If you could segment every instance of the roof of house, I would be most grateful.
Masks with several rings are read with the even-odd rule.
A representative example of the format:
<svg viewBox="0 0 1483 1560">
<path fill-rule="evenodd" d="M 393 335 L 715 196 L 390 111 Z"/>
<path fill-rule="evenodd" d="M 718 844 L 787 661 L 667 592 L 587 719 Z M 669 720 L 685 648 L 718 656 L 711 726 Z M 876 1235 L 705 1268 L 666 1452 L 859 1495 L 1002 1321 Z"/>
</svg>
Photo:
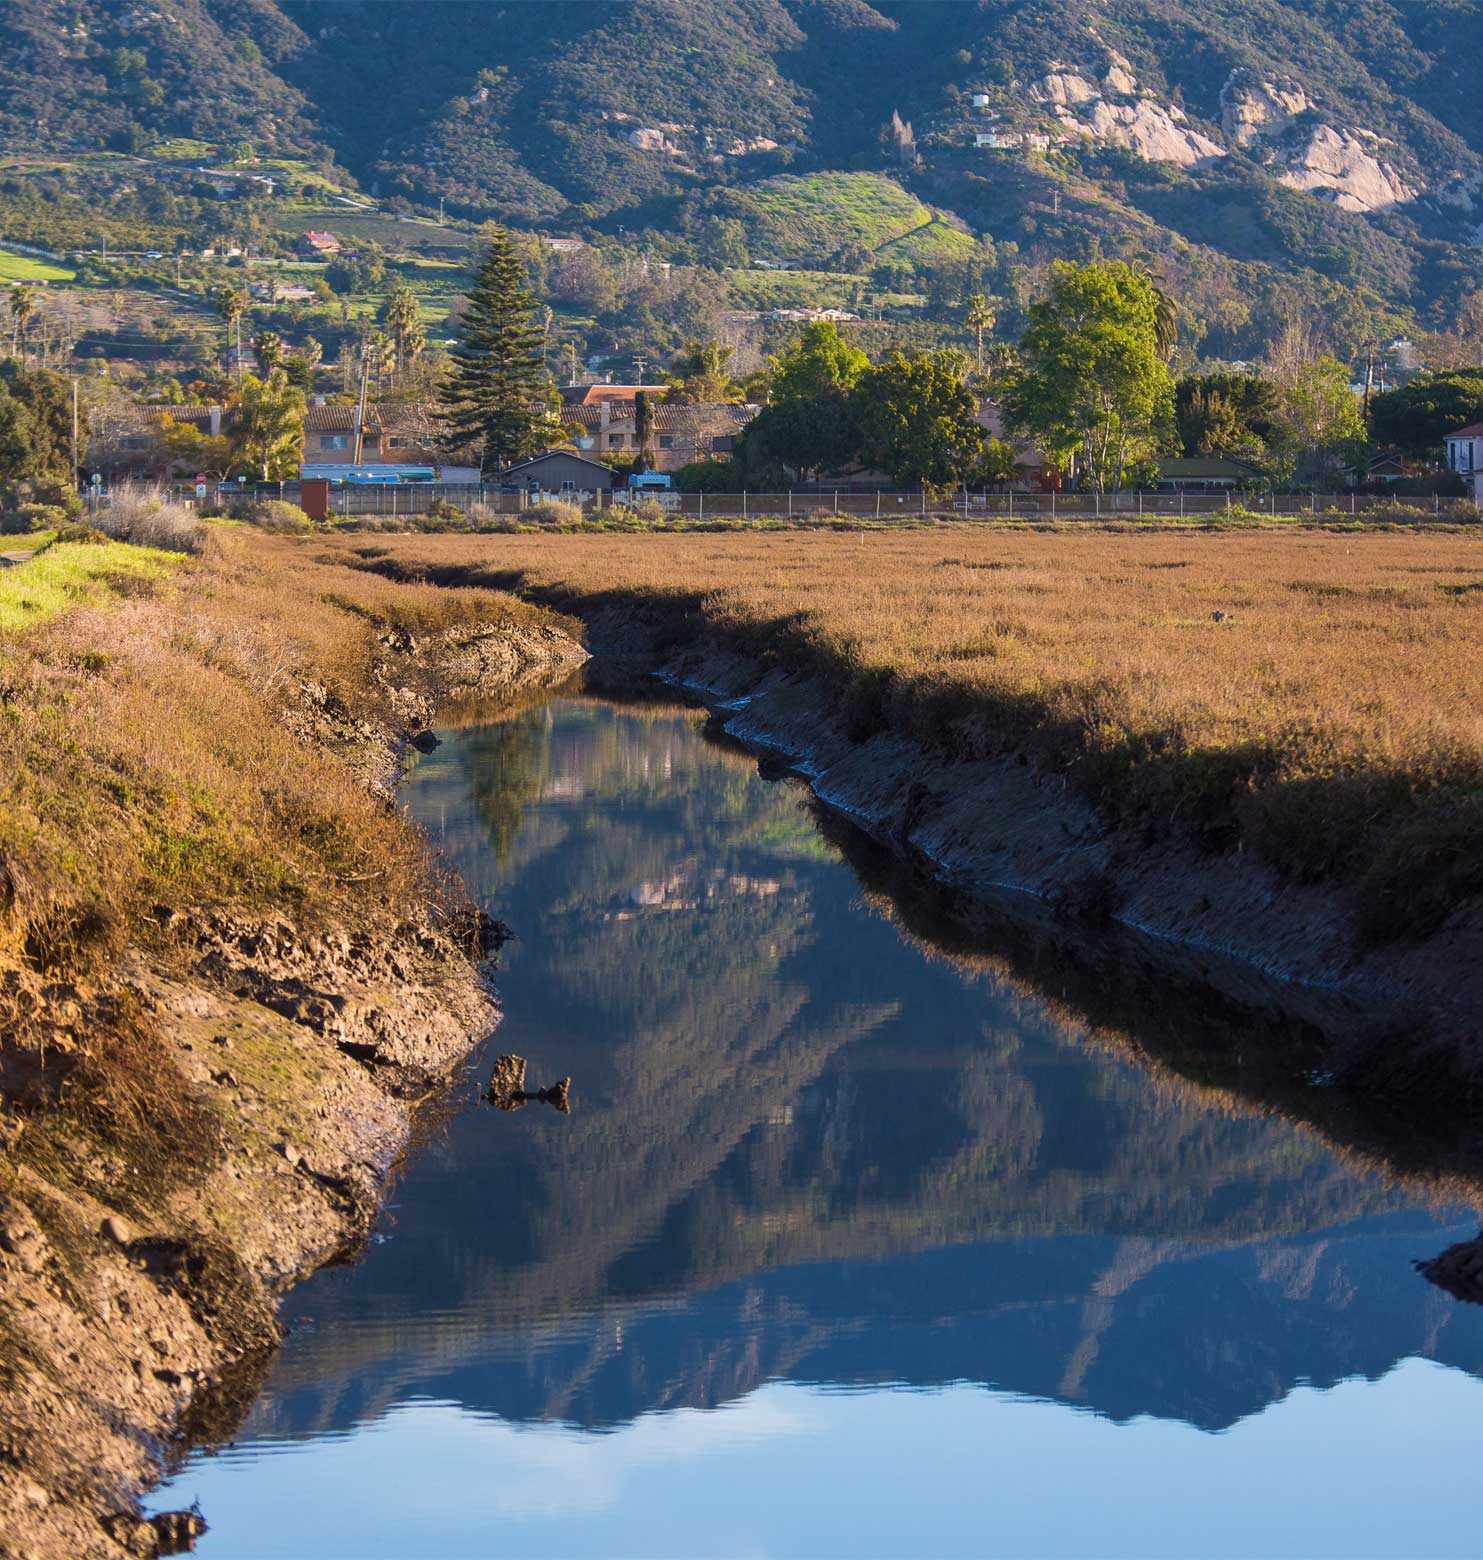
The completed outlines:
<svg viewBox="0 0 1483 1560">
<path fill-rule="evenodd" d="M 1473 423 L 1446 435 L 1447 439 L 1483 437 L 1483 423 Z"/>
<path fill-rule="evenodd" d="M 734 431 L 748 424 L 756 414 L 756 407 L 726 403 L 692 403 L 670 404 L 660 403 L 653 407 L 655 429 L 659 432 L 725 430 Z M 595 405 L 564 406 L 561 414 L 563 419 L 587 428 L 601 427 L 601 406 Z M 609 402 L 610 426 L 631 421 L 635 416 L 634 402 Z"/>
<path fill-rule="evenodd" d="M 349 405 L 327 404 L 320 406 L 311 406 L 306 410 L 304 425 L 307 432 L 332 432 L 355 431 L 357 407 Z M 363 425 L 367 431 L 379 431 L 383 425 L 380 409 L 373 404 L 367 404 Z"/>
<path fill-rule="evenodd" d="M 612 468 L 600 462 L 568 450 L 559 449 L 549 451 L 505 468 L 499 473 L 502 477 L 517 473 L 555 459 L 563 459 L 589 466 L 609 476 L 613 475 Z"/>
<path fill-rule="evenodd" d="M 1214 478 L 1237 478 L 1258 475 L 1258 468 L 1248 463 L 1228 457 L 1199 457 L 1193 458 L 1171 457 L 1160 459 L 1157 464 L 1161 478 L 1184 478 L 1191 479 Z"/>
<path fill-rule="evenodd" d="M 208 421 L 214 411 L 220 409 L 207 405 L 169 405 L 146 403 L 143 409 L 148 415 L 162 419 L 168 417 L 178 422 Z"/>
<path fill-rule="evenodd" d="M 611 402 L 632 402 L 637 393 L 642 392 L 653 397 L 661 397 L 669 392 L 669 385 L 627 384 L 603 384 L 564 386 L 560 393 L 565 404 L 592 405 L 605 400 Z"/>
</svg>

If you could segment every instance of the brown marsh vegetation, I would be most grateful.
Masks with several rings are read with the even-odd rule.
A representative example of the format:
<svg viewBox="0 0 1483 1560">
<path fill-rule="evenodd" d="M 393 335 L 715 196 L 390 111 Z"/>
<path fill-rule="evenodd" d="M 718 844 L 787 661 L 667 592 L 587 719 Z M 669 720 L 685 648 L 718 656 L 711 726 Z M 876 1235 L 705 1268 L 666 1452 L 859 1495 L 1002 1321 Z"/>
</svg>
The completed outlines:
<svg viewBox="0 0 1483 1560">
<path fill-rule="evenodd" d="M 893 728 L 955 758 L 1023 755 L 1091 797 L 1111 824 L 1179 834 L 1210 850 L 1250 848 L 1292 880 L 1347 885 L 1362 931 L 1375 940 L 1430 933 L 1483 884 L 1483 536 L 1471 530 L 959 526 L 895 531 L 379 538 L 354 550 L 405 575 L 512 587 L 557 606 L 611 607 L 654 628 L 664 649 L 707 642 L 824 682 L 857 739 Z"/>
</svg>

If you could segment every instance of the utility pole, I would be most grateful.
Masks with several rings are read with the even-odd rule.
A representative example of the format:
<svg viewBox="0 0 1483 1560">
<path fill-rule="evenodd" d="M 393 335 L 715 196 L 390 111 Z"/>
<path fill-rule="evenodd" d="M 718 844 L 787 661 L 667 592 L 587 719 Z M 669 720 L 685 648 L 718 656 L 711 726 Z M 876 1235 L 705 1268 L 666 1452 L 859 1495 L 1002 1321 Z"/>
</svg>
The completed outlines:
<svg viewBox="0 0 1483 1560">
<path fill-rule="evenodd" d="M 78 435 L 79 420 L 78 413 L 79 386 L 78 379 L 74 376 L 72 380 L 72 433 L 71 446 L 74 492 L 78 490 L 79 468 Z"/>
<path fill-rule="evenodd" d="M 637 370 L 639 383 L 644 383 L 644 376 L 648 359 L 644 355 L 636 354 L 634 358 L 635 365 Z"/>
<path fill-rule="evenodd" d="M 353 449 L 353 464 L 357 465 L 361 464 L 363 449 L 363 431 L 367 399 L 369 371 L 369 347 L 363 347 L 362 356 L 360 392 L 355 417 Z"/>
</svg>

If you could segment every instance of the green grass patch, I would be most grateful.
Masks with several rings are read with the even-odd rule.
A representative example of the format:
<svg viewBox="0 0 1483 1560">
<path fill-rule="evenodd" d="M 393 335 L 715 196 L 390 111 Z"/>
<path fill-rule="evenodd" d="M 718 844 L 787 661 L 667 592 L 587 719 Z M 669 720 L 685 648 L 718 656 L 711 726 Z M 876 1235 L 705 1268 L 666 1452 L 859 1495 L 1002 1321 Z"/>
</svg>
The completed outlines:
<svg viewBox="0 0 1483 1560">
<path fill-rule="evenodd" d="M 7 285 L 16 283 L 65 282 L 75 280 L 76 270 L 40 258 L 0 248 L 0 284 Z"/>
<path fill-rule="evenodd" d="M 166 161 L 188 161 L 198 163 L 214 160 L 218 154 L 217 145 L 199 139 L 187 137 L 173 137 L 148 147 L 145 154 L 151 158 Z"/>
<path fill-rule="evenodd" d="M 141 582 L 162 579 L 181 566 L 182 559 L 176 554 L 111 542 L 86 542 L 53 544 L 24 564 L 0 571 L 0 633 L 20 632 L 51 620 L 70 607 L 99 600 L 110 593 L 120 593 Z"/>
<path fill-rule="evenodd" d="M 939 262 L 969 255 L 976 249 L 975 240 L 962 230 L 935 216 L 930 222 L 879 247 L 876 252 L 881 259 L 909 261 L 918 264 Z"/>
<path fill-rule="evenodd" d="M 916 198 L 894 179 L 877 173 L 822 172 L 803 176 L 783 175 L 763 181 L 740 196 L 739 206 L 753 208 L 753 243 L 787 258 L 822 257 L 852 243 L 891 257 L 914 258 L 972 247 L 973 239 L 950 225 L 940 213 Z"/>
</svg>

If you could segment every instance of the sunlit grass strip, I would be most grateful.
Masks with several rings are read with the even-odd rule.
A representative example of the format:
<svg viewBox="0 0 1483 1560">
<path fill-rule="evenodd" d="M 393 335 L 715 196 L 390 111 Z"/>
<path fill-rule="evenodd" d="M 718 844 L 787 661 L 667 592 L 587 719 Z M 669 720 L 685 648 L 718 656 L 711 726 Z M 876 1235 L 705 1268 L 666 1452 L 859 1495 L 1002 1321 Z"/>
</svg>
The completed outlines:
<svg viewBox="0 0 1483 1560">
<path fill-rule="evenodd" d="M 18 633 L 50 621 L 72 606 L 97 602 L 109 593 L 123 593 L 131 583 L 162 579 L 181 567 L 183 559 L 177 554 L 120 544 L 87 542 L 54 544 L 26 562 L 0 572 L 0 633 Z"/>
</svg>

